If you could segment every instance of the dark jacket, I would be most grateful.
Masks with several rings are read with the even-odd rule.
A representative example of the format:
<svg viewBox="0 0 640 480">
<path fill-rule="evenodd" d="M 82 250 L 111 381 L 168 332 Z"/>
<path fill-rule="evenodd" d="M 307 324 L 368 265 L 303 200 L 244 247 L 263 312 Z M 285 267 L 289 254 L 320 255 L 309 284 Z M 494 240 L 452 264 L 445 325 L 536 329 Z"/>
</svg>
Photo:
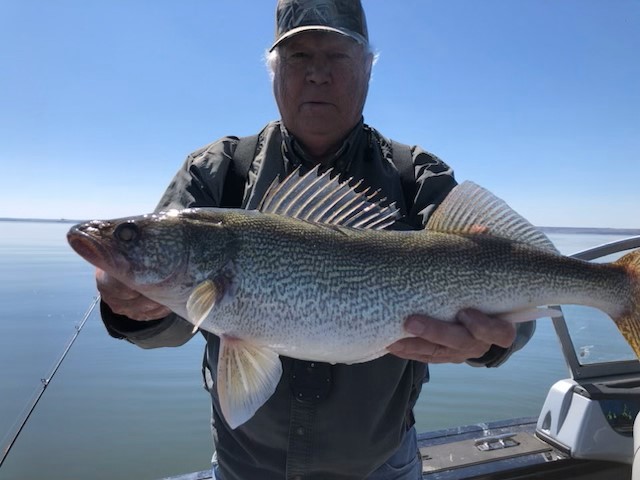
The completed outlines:
<svg viewBox="0 0 640 480">
<path fill-rule="evenodd" d="M 215 335 L 203 331 L 207 343 L 203 369 L 206 386 L 212 397 L 214 438 L 220 467 L 225 480 L 255 478 L 280 479 L 298 475 L 308 479 L 348 479 L 363 478 L 384 463 L 394 452 L 413 423 L 412 408 L 417 399 L 427 372 L 425 364 L 388 355 L 366 363 L 349 365 L 308 362 L 282 357 L 283 375 L 275 393 L 249 421 L 234 430 L 230 429 L 221 416 L 215 386 L 219 341 Z M 399 173 L 393 162 L 391 142 L 361 122 L 350 134 L 330 165 L 347 177 L 364 180 L 364 184 L 380 190 L 388 202 L 396 202 L 405 218 L 404 228 L 422 228 L 431 212 L 456 184 L 451 169 L 441 160 L 417 146 L 411 148 L 416 181 L 415 196 L 406 204 Z M 158 210 L 198 206 L 236 206 L 222 204 L 225 181 L 238 141 L 237 137 L 225 137 L 191 154 L 176 175 L 158 205 Z M 255 209 L 277 175 L 283 176 L 300 166 L 303 170 L 312 166 L 301 148 L 277 121 L 265 126 L 259 137 L 255 158 L 248 173 L 242 207 Z M 102 304 L 103 320 L 112 334 L 146 348 L 181 344 L 191 338 L 191 325 L 175 315 L 155 322 L 135 322 L 114 314 Z M 496 366 L 528 341 L 531 331 L 524 331 L 519 342 L 509 350 L 495 347 L 483 358 L 470 364 Z"/>
</svg>

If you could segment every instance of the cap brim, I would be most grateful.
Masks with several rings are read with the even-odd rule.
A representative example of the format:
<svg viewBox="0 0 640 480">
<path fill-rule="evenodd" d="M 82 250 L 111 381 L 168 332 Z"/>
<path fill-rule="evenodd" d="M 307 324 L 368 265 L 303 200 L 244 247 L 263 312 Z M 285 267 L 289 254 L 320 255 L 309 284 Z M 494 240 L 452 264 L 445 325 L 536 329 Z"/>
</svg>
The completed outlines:
<svg viewBox="0 0 640 480">
<path fill-rule="evenodd" d="M 301 33 L 312 31 L 330 32 L 346 36 L 351 38 L 360 44 L 367 45 L 367 40 L 361 35 L 350 30 L 337 28 L 321 25 L 308 25 L 306 26 L 302 26 L 289 30 L 278 38 L 269 49 L 270 52 L 284 41 Z"/>
</svg>

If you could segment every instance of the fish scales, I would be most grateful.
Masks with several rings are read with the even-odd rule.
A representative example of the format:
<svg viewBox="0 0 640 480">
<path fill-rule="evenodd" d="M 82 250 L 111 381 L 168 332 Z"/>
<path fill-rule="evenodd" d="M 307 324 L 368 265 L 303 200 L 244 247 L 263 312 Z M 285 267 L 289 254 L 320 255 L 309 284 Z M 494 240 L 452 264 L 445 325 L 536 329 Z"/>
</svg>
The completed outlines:
<svg viewBox="0 0 640 480">
<path fill-rule="evenodd" d="M 499 313 L 521 307 L 570 301 L 608 309 L 629 297 L 629 287 L 623 270 L 561 257 L 522 245 L 487 236 L 473 237 L 435 233 L 419 235 L 403 232 L 376 232 L 327 227 L 269 215 L 263 216 L 226 223 L 236 241 L 234 262 L 240 273 L 236 300 L 224 305 L 200 327 L 216 332 L 242 332 L 244 336 L 286 355 L 292 353 L 278 345 L 296 345 L 295 351 L 307 352 L 305 359 L 350 363 L 376 352 L 383 353 L 386 346 L 407 335 L 402 328 L 403 321 L 410 313 L 423 313 L 450 321 L 461 308 L 479 307 L 488 313 Z M 603 283 L 618 287 L 603 290 Z"/>
</svg>

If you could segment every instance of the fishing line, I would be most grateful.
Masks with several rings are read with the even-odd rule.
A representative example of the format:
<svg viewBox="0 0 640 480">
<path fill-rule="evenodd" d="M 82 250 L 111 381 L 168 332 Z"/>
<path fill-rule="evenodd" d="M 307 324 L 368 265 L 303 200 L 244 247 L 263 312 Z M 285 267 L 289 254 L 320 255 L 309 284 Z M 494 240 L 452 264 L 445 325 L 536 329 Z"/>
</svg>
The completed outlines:
<svg viewBox="0 0 640 480">
<path fill-rule="evenodd" d="M 57 361 L 48 377 L 41 379 L 41 385 L 34 398 L 24 411 L 22 419 L 14 424 L 14 432 L 10 436 L 9 434 L 4 438 L 9 438 L 3 445 L 0 460 L 0 466 L 1 468 L 6 458 L 29 419 L 49 384 L 63 362 L 89 317 L 100 299 L 98 294 L 94 299 L 78 325 L 76 325 L 74 333 L 68 342 L 62 354 Z"/>
</svg>

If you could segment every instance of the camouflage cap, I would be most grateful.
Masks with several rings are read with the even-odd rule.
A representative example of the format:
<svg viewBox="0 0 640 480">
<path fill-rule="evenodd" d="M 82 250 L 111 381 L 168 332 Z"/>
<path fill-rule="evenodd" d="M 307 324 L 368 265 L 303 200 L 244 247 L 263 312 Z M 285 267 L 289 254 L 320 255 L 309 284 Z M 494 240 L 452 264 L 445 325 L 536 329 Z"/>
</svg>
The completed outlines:
<svg viewBox="0 0 640 480">
<path fill-rule="evenodd" d="M 276 40 L 269 50 L 271 51 L 284 40 L 305 31 L 322 31 L 338 33 L 349 37 L 364 45 L 368 44 L 368 35 L 365 15 L 360 0 L 278 0 L 276 12 Z"/>
</svg>

